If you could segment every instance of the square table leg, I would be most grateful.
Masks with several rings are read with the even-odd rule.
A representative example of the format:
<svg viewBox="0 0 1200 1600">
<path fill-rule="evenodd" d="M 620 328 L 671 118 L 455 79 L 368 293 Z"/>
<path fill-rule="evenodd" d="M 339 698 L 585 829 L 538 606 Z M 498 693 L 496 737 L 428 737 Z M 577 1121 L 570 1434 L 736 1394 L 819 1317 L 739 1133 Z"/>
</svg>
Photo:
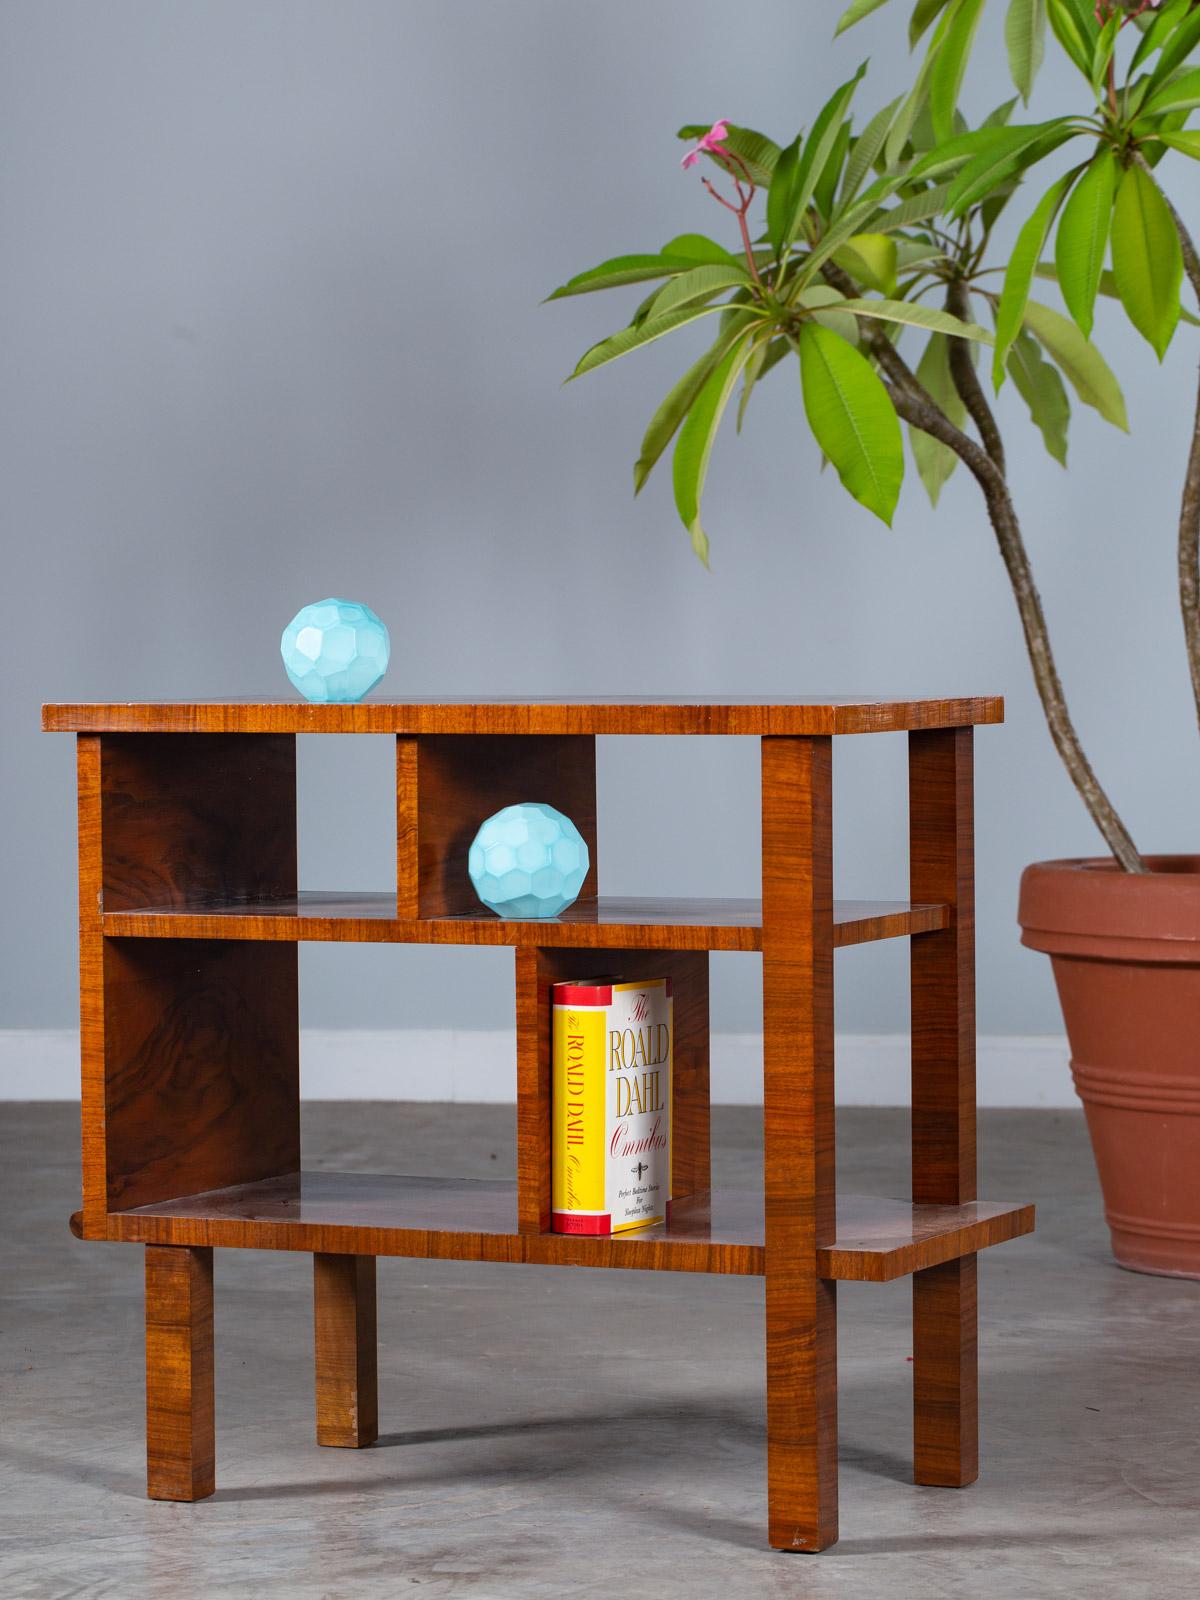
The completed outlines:
<svg viewBox="0 0 1200 1600">
<path fill-rule="evenodd" d="M 375 1257 L 328 1253 L 314 1253 L 314 1295 L 317 1443 L 323 1446 L 361 1449 L 378 1438 L 376 1266 Z"/>
<path fill-rule="evenodd" d="M 762 741 L 765 1238 L 769 1541 L 775 1548 L 812 1552 L 832 1544 L 837 1538 L 836 1284 L 817 1275 L 817 1248 L 833 1242 L 835 1226 L 831 740 L 827 737 L 799 738 L 766 737 Z"/>
<path fill-rule="evenodd" d="M 147 1437 L 148 1496 L 153 1500 L 192 1501 L 210 1496 L 215 1490 L 215 1422 L 213 1333 L 213 1254 L 211 1249 L 152 1245 L 145 1250 Z"/>
<path fill-rule="evenodd" d="M 911 900 L 946 902 L 952 913 L 948 928 L 914 937 L 911 949 L 912 1056 L 912 1196 L 916 1203 L 960 1205 L 976 1198 L 976 1136 L 972 728 L 912 732 L 909 737 Z M 976 1259 L 973 1255 L 916 1273 L 913 1278 L 914 1364 L 914 1478 L 920 1484 L 963 1488 L 978 1476 L 977 1329 Z"/>
</svg>

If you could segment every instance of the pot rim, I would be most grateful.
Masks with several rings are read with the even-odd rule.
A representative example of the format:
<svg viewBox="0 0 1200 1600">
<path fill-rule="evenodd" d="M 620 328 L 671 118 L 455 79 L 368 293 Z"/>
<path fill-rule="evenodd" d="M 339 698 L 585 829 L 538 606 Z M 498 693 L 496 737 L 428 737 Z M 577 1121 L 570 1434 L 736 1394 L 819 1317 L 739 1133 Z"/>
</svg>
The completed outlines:
<svg viewBox="0 0 1200 1600">
<path fill-rule="evenodd" d="M 1167 854 L 1144 857 L 1149 870 L 1146 874 L 1126 874 L 1111 857 L 1067 858 L 1034 863 L 1022 873 L 1018 913 L 1024 945 L 1056 955 L 1074 955 L 1117 961 L 1162 962 L 1200 962 L 1200 855 Z"/>
</svg>

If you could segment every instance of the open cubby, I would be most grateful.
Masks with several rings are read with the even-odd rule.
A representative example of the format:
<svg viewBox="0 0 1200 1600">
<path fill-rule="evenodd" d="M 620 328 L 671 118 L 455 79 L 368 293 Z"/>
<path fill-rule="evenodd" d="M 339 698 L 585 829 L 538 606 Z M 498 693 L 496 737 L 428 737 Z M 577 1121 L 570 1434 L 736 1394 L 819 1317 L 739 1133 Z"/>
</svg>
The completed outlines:
<svg viewBox="0 0 1200 1600">
<path fill-rule="evenodd" d="M 917 1482 L 963 1486 L 977 1475 L 975 1254 L 1033 1228 L 1032 1207 L 975 1197 L 972 729 L 1001 719 L 998 699 L 791 702 L 613 701 L 371 702 L 323 707 L 246 702 L 46 706 L 44 726 L 78 733 L 84 1205 L 71 1224 L 80 1237 L 146 1246 L 149 1492 L 153 1498 L 197 1500 L 213 1492 L 212 1248 L 303 1250 L 314 1256 L 318 1442 L 359 1447 L 375 1439 L 375 1258 L 397 1256 L 764 1276 L 766 1281 L 769 1540 L 780 1548 L 816 1551 L 836 1539 L 836 1281 L 914 1277 L 914 1469 Z M 297 952 L 303 941 L 511 947 L 513 954 L 518 1175 L 513 1183 L 302 1170 L 299 1133 Z M 669 972 L 676 996 L 672 1222 L 608 1239 L 550 1232 L 551 985 L 600 968 L 635 978 Z M 738 899 L 603 897 L 597 842 L 596 737 L 657 734 L 753 736 L 761 741 L 762 896 Z M 833 961 L 836 949 L 895 937 L 910 940 L 913 1050 L 912 1194 L 895 1198 L 835 1195 Z M 296 864 L 296 734 L 387 733 L 395 739 L 395 890 L 299 891 Z M 709 1143 L 709 952 L 758 954 L 763 982 L 764 1193 L 712 1192 Z M 907 731 L 909 743 L 909 899 L 833 900 L 831 750 L 834 735 Z M 480 821 L 503 804 L 536 797 L 567 812 L 588 841 L 593 865 L 578 902 L 555 920 L 503 921 L 477 904 L 465 872 L 466 847 Z"/>
</svg>

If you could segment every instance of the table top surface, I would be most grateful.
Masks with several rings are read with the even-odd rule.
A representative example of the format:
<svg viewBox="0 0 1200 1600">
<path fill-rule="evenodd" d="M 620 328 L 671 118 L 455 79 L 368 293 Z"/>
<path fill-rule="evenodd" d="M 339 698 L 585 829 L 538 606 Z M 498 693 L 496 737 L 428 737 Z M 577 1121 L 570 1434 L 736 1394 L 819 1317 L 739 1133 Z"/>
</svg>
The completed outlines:
<svg viewBox="0 0 1200 1600">
<path fill-rule="evenodd" d="M 302 700 L 276 701 L 253 698 L 184 701 L 66 702 L 43 705 L 42 724 L 45 731 L 178 733 L 585 734 L 803 736 L 889 732 L 998 723 L 1004 720 L 1001 696 L 927 697 L 838 696 L 828 697 L 714 697 L 642 695 L 638 696 L 388 699 L 371 697 L 353 704 L 312 704 Z"/>
</svg>

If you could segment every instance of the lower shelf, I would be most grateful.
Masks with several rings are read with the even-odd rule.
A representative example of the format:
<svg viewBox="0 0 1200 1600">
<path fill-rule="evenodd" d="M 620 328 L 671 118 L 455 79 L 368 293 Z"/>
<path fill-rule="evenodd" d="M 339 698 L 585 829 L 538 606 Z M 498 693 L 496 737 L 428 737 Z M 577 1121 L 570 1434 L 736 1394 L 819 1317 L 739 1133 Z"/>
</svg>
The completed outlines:
<svg viewBox="0 0 1200 1600">
<path fill-rule="evenodd" d="M 107 1238 L 146 1244 L 230 1247 L 754 1275 L 765 1272 L 762 1194 L 730 1190 L 676 1204 L 669 1228 L 658 1226 L 611 1238 L 518 1233 L 515 1185 L 511 1183 L 318 1171 L 313 1170 L 109 1214 Z M 830 1279 L 888 1281 L 1033 1231 L 1034 1207 L 983 1201 L 956 1206 L 917 1206 L 901 1200 L 848 1196 L 838 1199 L 836 1240 L 819 1252 L 819 1274 Z"/>
</svg>

